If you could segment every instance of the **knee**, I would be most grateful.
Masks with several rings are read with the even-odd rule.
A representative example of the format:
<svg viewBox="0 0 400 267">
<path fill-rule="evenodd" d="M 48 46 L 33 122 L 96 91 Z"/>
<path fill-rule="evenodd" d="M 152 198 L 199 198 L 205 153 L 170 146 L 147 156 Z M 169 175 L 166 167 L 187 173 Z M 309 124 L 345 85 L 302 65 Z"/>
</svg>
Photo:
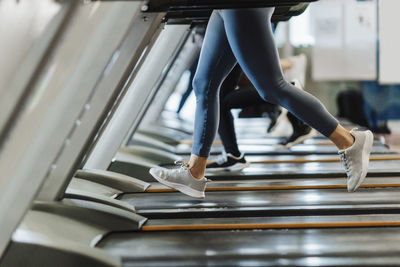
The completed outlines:
<svg viewBox="0 0 400 267">
<path fill-rule="evenodd" d="M 192 82 L 193 90 L 195 94 L 197 101 L 201 101 L 205 99 L 207 94 L 207 98 L 211 98 L 209 97 L 215 98 L 218 90 L 215 87 L 212 83 L 211 77 L 206 77 L 199 75 L 195 75 Z"/>
<path fill-rule="evenodd" d="M 198 78 L 198 76 L 194 76 L 193 80 L 192 81 L 192 86 L 194 94 L 195 94 L 196 100 L 197 102 L 201 101 L 200 102 L 206 97 L 204 97 L 205 91 L 203 83 L 204 83 L 203 80 Z"/>
<path fill-rule="evenodd" d="M 196 97 L 200 97 L 204 95 L 205 90 L 207 83 L 206 79 L 198 76 L 200 75 L 195 75 L 192 81 L 192 85 L 194 93 L 195 93 Z"/>
<path fill-rule="evenodd" d="M 280 104 L 287 94 L 286 91 L 287 83 L 284 79 L 280 79 L 278 80 L 273 81 L 270 83 L 270 87 L 265 90 L 259 90 L 260 97 L 265 101 L 274 104 Z"/>
</svg>

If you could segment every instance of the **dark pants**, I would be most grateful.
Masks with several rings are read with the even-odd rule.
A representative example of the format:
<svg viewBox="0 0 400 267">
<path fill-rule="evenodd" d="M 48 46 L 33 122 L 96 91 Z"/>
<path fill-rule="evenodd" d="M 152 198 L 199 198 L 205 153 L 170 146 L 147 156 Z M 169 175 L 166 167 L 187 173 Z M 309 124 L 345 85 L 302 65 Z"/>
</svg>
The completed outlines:
<svg viewBox="0 0 400 267">
<path fill-rule="evenodd" d="M 238 157 L 241 154 L 238 147 L 234 124 L 234 119 L 231 112 L 231 109 L 235 109 L 244 108 L 252 106 L 265 105 L 270 105 L 272 110 L 276 105 L 267 103 L 262 99 L 257 91 L 252 87 L 246 87 L 235 90 L 236 87 L 243 72 L 240 66 L 237 64 L 223 83 L 220 90 L 220 118 L 218 131 L 223 145 L 226 152 Z"/>
</svg>

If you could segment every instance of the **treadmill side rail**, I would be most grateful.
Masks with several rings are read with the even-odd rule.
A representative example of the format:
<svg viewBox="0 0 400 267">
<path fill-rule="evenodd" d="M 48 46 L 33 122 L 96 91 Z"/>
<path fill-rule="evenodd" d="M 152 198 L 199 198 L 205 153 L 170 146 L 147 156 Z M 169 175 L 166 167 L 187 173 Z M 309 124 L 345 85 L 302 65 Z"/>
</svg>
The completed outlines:
<svg viewBox="0 0 400 267">
<path fill-rule="evenodd" d="M 89 201 L 74 199 L 65 199 L 60 202 L 46 202 L 36 201 L 31 209 L 34 211 L 38 211 L 52 213 L 50 214 L 63 216 L 69 219 L 76 220 L 80 222 L 98 226 L 99 227 L 107 229 L 109 231 L 132 231 L 139 230 L 148 219 L 132 212 L 99 203 Z"/>
<path fill-rule="evenodd" d="M 92 193 L 84 190 L 80 190 L 68 188 L 65 194 L 65 198 L 70 199 L 76 199 L 81 200 L 90 201 L 102 204 L 105 204 L 114 207 L 132 212 L 136 212 L 134 207 L 123 202 L 119 200 L 114 199 L 110 197 L 105 196 L 98 194 Z"/>
<path fill-rule="evenodd" d="M 145 192 L 150 185 L 150 184 L 142 181 L 138 179 L 122 174 L 110 171 L 90 169 L 82 169 L 84 170 L 79 170 L 75 173 L 75 177 L 78 178 L 83 179 L 111 187 L 123 192 Z"/>
<path fill-rule="evenodd" d="M 113 214 L 106 212 L 111 210 L 100 206 L 97 208 L 103 208 L 103 211 L 58 203 L 52 203 L 38 202 L 34 204 L 33 210 L 29 211 L 13 235 L 12 240 L 2 258 L 1 266 L 73 266 L 121 266 L 121 259 L 117 256 L 112 255 L 103 250 L 94 247 L 102 237 L 115 230 L 135 230 L 136 224 L 133 220 L 129 220 L 128 216 L 116 216 L 117 212 Z"/>
<path fill-rule="evenodd" d="M 61 202 L 45 202 L 35 201 L 32 208 L 27 214 L 13 235 L 12 240 L 2 258 L 1 266 L 52 266 L 56 265 L 61 267 L 74 266 L 95 266 L 114 267 L 121 266 L 121 259 L 95 247 L 102 238 L 111 232 L 120 231 L 135 231 L 141 228 L 147 219 L 139 215 L 121 209 L 98 203 L 81 200 L 65 199 Z M 21 255 L 29 255 L 29 257 L 21 257 Z"/>
</svg>

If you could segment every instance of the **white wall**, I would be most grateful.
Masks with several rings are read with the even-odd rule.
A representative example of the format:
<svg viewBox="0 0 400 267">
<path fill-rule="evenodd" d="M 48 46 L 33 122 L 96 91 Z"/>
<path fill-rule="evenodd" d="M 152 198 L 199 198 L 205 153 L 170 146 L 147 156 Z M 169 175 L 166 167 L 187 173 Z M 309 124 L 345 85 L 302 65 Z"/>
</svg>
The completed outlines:
<svg viewBox="0 0 400 267">
<path fill-rule="evenodd" d="M 400 0 L 379 0 L 379 27 L 380 49 L 380 61 L 379 82 L 386 84 L 400 83 L 400 72 L 399 68 L 400 60 L 400 17 L 399 13 L 400 7 Z"/>
<path fill-rule="evenodd" d="M 315 43 L 313 54 L 313 70 L 312 68 L 313 79 L 321 81 L 350 80 L 376 80 L 377 26 L 377 4 L 376 0 L 363 1 L 349 0 L 325 0 L 310 4 L 310 15 L 314 29 Z"/>
</svg>

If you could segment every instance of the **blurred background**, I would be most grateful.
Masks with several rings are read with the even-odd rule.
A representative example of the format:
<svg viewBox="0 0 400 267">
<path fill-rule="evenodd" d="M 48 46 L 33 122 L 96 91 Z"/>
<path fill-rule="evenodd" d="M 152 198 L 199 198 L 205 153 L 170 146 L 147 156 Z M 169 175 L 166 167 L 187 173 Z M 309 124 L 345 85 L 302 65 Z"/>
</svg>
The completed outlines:
<svg viewBox="0 0 400 267">
<path fill-rule="evenodd" d="M 355 123 L 369 128 L 378 134 L 400 133 L 400 74 L 398 68 L 400 57 L 400 36 L 396 34 L 399 20 L 394 11 L 400 9 L 400 1 L 394 0 L 324 0 L 313 3 L 302 15 L 294 17 L 289 22 L 280 22 L 276 29 L 275 36 L 281 58 L 288 58 L 296 55 L 305 54 L 307 58 L 305 89 L 321 100 L 332 114 L 346 118 Z M 190 75 L 188 70 L 182 77 L 180 84 L 182 88 L 176 96 L 171 98 L 168 107 L 173 111 L 178 104 L 181 92 L 185 90 Z M 191 95 L 182 116 L 192 119 L 193 113 L 194 95 Z M 386 137 L 396 144 L 397 138 Z"/>
</svg>

